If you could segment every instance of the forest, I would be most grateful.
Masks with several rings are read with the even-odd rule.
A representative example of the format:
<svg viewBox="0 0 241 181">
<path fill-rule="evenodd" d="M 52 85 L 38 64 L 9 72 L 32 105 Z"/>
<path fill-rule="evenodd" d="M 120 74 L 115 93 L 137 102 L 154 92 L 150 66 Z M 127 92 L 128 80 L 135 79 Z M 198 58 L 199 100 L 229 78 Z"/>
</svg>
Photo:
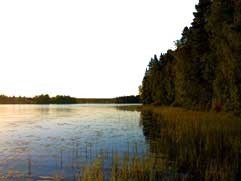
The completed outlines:
<svg viewBox="0 0 241 181">
<path fill-rule="evenodd" d="M 191 109 L 202 110 L 231 111 L 240 112 L 241 108 L 241 0 L 200 0 L 196 6 L 196 10 L 193 21 L 190 27 L 184 27 L 181 39 L 175 42 L 176 50 L 169 50 L 165 53 L 159 56 L 155 55 L 151 59 L 145 73 L 140 90 L 141 97 L 144 104 L 149 104 L 169 106 L 177 106 Z"/>
<path fill-rule="evenodd" d="M 140 99 L 139 96 L 133 96 L 135 95 L 128 96 L 124 96 L 113 98 L 76 98 L 69 96 L 62 95 L 58 95 L 54 97 L 51 97 L 47 94 L 44 94 L 40 95 L 32 97 L 20 97 L 22 96 L 17 97 L 13 96 L 12 97 L 4 95 L 0 95 L 0 104 L 86 104 L 107 103 L 109 104 L 114 103 L 140 103 Z"/>
</svg>

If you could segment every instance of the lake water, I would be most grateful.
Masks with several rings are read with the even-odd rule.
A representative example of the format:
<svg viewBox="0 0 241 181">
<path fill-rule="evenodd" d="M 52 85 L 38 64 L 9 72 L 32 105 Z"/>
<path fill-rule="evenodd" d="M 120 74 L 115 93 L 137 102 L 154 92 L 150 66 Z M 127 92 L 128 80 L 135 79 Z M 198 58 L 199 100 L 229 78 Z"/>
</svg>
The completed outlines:
<svg viewBox="0 0 241 181">
<path fill-rule="evenodd" d="M 74 174 L 101 155 L 104 155 L 106 159 L 104 166 L 107 171 L 110 167 L 114 153 L 118 153 L 120 156 L 127 153 L 131 155 L 135 153 L 139 155 L 145 154 L 149 150 L 143 131 L 142 125 L 140 119 L 140 112 L 134 111 L 127 111 L 119 109 L 116 105 L 84 105 L 0 105 L 0 168 L 1 178 L 11 178 L 15 177 L 22 178 L 26 177 L 40 179 L 46 176 L 62 175 L 70 179 Z"/>
</svg>

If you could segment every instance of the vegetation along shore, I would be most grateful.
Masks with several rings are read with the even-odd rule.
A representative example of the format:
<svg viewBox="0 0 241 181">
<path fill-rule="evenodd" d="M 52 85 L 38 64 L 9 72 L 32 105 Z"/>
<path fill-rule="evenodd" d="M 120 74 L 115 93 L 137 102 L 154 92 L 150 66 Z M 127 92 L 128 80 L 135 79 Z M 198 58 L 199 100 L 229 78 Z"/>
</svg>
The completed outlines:
<svg viewBox="0 0 241 181">
<path fill-rule="evenodd" d="M 141 111 L 141 121 L 140 125 L 142 125 L 144 134 L 150 147 L 150 154 L 141 157 L 137 154 L 132 157 L 128 157 L 128 154 L 121 158 L 116 155 L 113 159 L 111 175 L 107 177 L 102 167 L 105 160 L 104 157 L 99 157 L 93 164 L 88 166 L 76 176 L 80 180 L 118 180 L 122 181 L 131 180 L 138 180 L 142 181 L 151 180 L 240 180 L 241 176 L 241 118 L 237 117 L 230 113 L 223 112 L 217 113 L 213 112 L 193 111 L 182 108 L 163 107 L 151 106 L 126 106 L 117 108 L 127 111 Z"/>
<path fill-rule="evenodd" d="M 176 49 L 167 51 L 159 57 L 155 55 L 151 60 L 146 71 L 140 90 L 140 94 L 143 104 L 148 105 L 152 104 L 157 106 L 127 107 L 118 108 L 128 111 L 141 111 L 141 117 L 144 133 L 149 143 L 152 155 L 147 158 L 150 160 L 140 159 L 124 159 L 117 164 L 113 164 L 113 172 L 111 180 L 232 180 L 241 180 L 241 122 L 240 118 L 241 104 L 241 0 L 200 0 L 196 8 L 194 15 L 194 19 L 190 27 L 185 27 L 183 31 L 181 39 L 176 41 Z M 95 163 L 92 167 L 88 167 L 83 177 L 84 180 L 104 180 L 104 174 Z"/>
</svg>

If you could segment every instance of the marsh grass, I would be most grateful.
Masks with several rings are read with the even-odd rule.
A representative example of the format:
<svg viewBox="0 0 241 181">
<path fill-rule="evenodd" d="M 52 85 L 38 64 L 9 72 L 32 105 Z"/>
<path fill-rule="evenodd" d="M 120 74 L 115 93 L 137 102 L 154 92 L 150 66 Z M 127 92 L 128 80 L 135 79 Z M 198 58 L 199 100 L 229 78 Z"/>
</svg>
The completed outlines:
<svg viewBox="0 0 241 181">
<path fill-rule="evenodd" d="M 125 107 L 119 108 L 126 111 L 141 111 L 140 124 L 149 146 L 149 153 L 141 154 L 136 151 L 132 154 L 112 154 L 102 151 L 96 155 L 98 155 L 97 159 L 93 162 L 89 162 L 89 165 L 80 165 L 80 171 L 75 175 L 74 180 L 83 181 L 103 181 L 107 180 L 114 181 L 147 181 L 170 180 L 241 180 L 241 118 L 229 113 L 203 112 L 187 110 L 180 108 L 141 106 L 136 106 L 135 108 Z M 68 180 L 68 178 L 56 175 L 53 180 Z M 110 164 L 105 164 L 105 160 L 111 160 Z M 129 150 L 135 150 L 136 145 L 131 145 L 135 147 Z M 86 146 L 86 155 L 88 150 Z"/>
<path fill-rule="evenodd" d="M 163 178 L 164 173 L 167 173 L 168 169 L 168 165 L 166 161 L 160 158 L 158 158 L 154 156 L 146 156 L 142 158 L 140 158 L 137 156 L 131 158 L 126 155 L 121 159 L 120 160 L 117 154 L 116 154 L 113 159 L 113 165 L 112 163 L 111 173 L 109 177 L 104 179 L 104 170 L 100 169 L 101 165 L 96 166 L 96 162 L 94 162 L 92 166 L 87 166 L 85 169 L 83 177 L 79 177 L 78 180 L 83 181 L 95 180 L 98 181 L 108 180 L 113 181 L 121 181 L 136 180 L 140 181 L 155 180 L 159 180 Z M 100 162 L 98 163 L 102 163 L 104 162 Z"/>
<path fill-rule="evenodd" d="M 141 119 L 143 127 L 143 131 L 150 145 L 150 154 L 143 157 L 135 156 L 131 158 L 127 156 L 120 158 L 116 155 L 114 155 L 110 178 L 104 178 L 104 173 L 102 169 L 94 163 L 91 168 L 87 166 L 83 180 L 88 180 L 87 178 L 94 180 L 106 180 L 117 181 L 138 180 L 143 181 L 150 180 L 241 180 L 241 122 L 240 118 L 228 113 L 202 112 L 186 110 L 179 108 L 157 107 L 150 107 L 142 106 Z"/>
<path fill-rule="evenodd" d="M 169 160 L 174 162 L 174 166 L 178 174 L 184 174 L 188 176 L 187 179 L 214 180 L 241 180 L 241 119 L 229 113 L 202 112 L 186 110 L 179 108 L 152 108 L 148 107 L 144 110 L 149 111 L 149 121 L 152 120 L 150 125 L 144 117 L 143 124 L 147 126 L 147 136 L 151 137 L 155 137 L 154 139 L 157 143 L 150 142 L 153 151 L 163 153 L 167 155 Z M 144 112 L 141 114 L 144 116 Z"/>
</svg>

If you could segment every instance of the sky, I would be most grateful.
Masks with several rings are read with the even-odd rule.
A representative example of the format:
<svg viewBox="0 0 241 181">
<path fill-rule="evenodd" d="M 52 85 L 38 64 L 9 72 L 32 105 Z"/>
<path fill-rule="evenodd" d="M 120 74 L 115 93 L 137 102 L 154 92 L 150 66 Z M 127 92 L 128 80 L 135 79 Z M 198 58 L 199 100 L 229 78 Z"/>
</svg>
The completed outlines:
<svg viewBox="0 0 241 181">
<path fill-rule="evenodd" d="M 151 58 L 155 54 L 159 55 L 166 52 L 169 49 L 175 48 L 174 41 L 180 39 L 182 31 L 185 26 L 189 26 L 193 18 L 193 13 L 198 0 L 187 0 L 183 1 L 177 0 L 20 0 L 0 0 L 0 94 L 4 94 L 10 96 L 32 96 L 42 94 L 48 94 L 52 96 L 59 95 L 69 95 L 74 97 L 99 98 L 104 98 L 138 94 L 138 87 L 141 83 L 147 66 Z"/>
</svg>

